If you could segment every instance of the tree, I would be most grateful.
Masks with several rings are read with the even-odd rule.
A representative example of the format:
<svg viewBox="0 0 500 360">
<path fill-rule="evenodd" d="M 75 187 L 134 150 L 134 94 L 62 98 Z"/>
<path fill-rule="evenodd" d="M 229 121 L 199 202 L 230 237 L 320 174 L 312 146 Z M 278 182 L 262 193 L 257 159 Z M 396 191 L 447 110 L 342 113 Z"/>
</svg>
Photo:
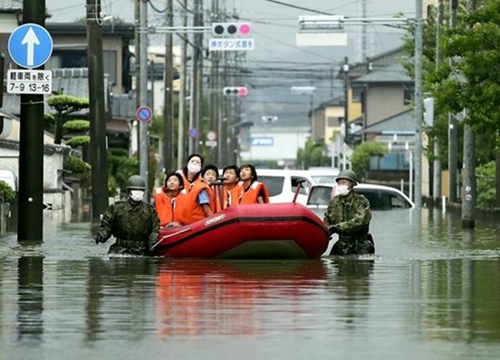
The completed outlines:
<svg viewBox="0 0 500 360">
<path fill-rule="evenodd" d="M 313 140 L 309 139 L 306 143 L 304 149 L 300 148 L 297 153 L 297 166 L 300 168 L 307 169 L 313 166 L 327 166 L 331 164 L 331 159 L 323 154 L 326 152 L 326 147 L 324 143 L 317 142 Z"/>
<path fill-rule="evenodd" d="M 493 0 L 488 0 L 484 5 L 464 16 L 464 21 L 454 29 L 449 29 L 442 39 L 443 52 L 446 57 L 458 59 L 451 64 L 445 63 L 441 69 L 441 80 L 436 89 L 445 90 L 440 97 L 441 102 L 456 113 L 460 112 L 464 109 L 468 110 L 467 116 L 465 120 L 478 134 L 493 134 L 497 143 L 499 139 L 498 120 L 500 116 L 500 110 L 497 105 L 500 101 L 500 79 L 496 70 L 500 61 L 500 6 L 500 2 Z"/>
<path fill-rule="evenodd" d="M 370 157 L 376 155 L 380 156 L 388 153 L 388 148 L 384 144 L 374 141 L 366 141 L 357 146 L 354 150 L 351 156 L 351 167 L 357 174 L 361 178 L 368 169 L 369 171 Z"/>
<path fill-rule="evenodd" d="M 56 113 L 54 116 L 54 127 L 53 131 L 55 144 L 61 144 L 62 139 L 63 135 L 63 126 L 65 122 L 69 120 L 68 116 L 73 113 L 77 112 L 81 110 L 89 108 L 89 100 L 86 98 L 78 98 L 73 96 L 65 95 L 53 95 L 47 99 L 47 102 L 50 107 L 56 111 Z"/>
</svg>

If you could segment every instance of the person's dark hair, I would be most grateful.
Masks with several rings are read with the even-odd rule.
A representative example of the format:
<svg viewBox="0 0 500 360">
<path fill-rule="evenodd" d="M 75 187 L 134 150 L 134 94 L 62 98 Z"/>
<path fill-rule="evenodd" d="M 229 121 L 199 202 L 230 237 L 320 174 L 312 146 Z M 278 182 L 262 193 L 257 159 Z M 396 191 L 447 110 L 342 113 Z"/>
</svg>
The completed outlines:
<svg viewBox="0 0 500 360">
<path fill-rule="evenodd" d="M 217 177 L 218 175 L 218 170 L 217 166 L 213 164 L 208 164 L 210 165 L 206 165 L 201 171 L 201 176 L 203 177 L 205 173 L 209 170 L 214 170 L 216 174 Z"/>
<path fill-rule="evenodd" d="M 167 186 L 167 182 L 169 178 L 173 176 L 177 177 L 180 183 L 180 188 L 181 190 L 184 189 L 184 184 L 182 176 L 178 173 L 174 171 L 167 174 L 165 178 L 164 184 L 165 188 Z"/>
<path fill-rule="evenodd" d="M 254 181 L 257 181 L 258 179 L 258 178 L 255 166 L 254 165 L 250 163 L 245 163 L 247 164 L 243 164 L 239 167 L 238 172 L 239 174 L 241 171 L 241 169 L 246 168 L 250 168 L 251 172 L 251 175 Z"/>
<path fill-rule="evenodd" d="M 227 170 L 234 170 L 238 179 L 240 178 L 239 171 L 239 167 L 233 164 L 231 165 L 227 165 L 223 168 L 222 175 L 224 175 Z"/>
<path fill-rule="evenodd" d="M 201 168 L 203 168 L 205 159 L 204 158 L 204 157 L 199 154 L 195 153 L 189 155 L 186 162 L 184 168 L 183 166 L 182 171 L 185 177 L 187 178 L 188 172 L 187 165 L 189 162 L 193 157 L 197 157 L 200 158 L 201 162 Z M 200 172 L 201 174 L 201 171 Z"/>
</svg>

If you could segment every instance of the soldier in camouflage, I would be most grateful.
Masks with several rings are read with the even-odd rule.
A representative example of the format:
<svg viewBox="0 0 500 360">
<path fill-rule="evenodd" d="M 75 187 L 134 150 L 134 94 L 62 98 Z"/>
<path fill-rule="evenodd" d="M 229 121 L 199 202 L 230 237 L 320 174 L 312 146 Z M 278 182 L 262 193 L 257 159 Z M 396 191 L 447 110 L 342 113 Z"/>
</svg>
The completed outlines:
<svg viewBox="0 0 500 360">
<path fill-rule="evenodd" d="M 371 214 L 369 201 L 362 194 L 356 194 L 353 188 L 357 183 L 357 176 L 352 170 L 345 170 L 340 172 L 336 180 L 338 184 L 337 189 L 337 196 L 333 197 L 328 206 L 324 219 L 325 224 L 329 226 L 329 235 L 338 234 L 340 239 L 333 245 L 330 255 L 372 254 L 375 252 L 373 239 L 369 233 L 369 226 L 371 219 Z"/>
<path fill-rule="evenodd" d="M 129 254 L 138 255 L 150 255 L 152 246 L 158 241 L 159 229 L 159 220 L 155 208 L 150 204 L 143 201 L 145 190 L 145 182 L 143 178 L 137 175 L 133 175 L 128 180 L 127 185 L 128 199 L 123 201 L 118 201 L 108 207 L 102 218 L 96 237 L 96 244 L 106 242 L 112 234 L 116 238 L 116 242 L 109 248 L 109 253 Z"/>
</svg>

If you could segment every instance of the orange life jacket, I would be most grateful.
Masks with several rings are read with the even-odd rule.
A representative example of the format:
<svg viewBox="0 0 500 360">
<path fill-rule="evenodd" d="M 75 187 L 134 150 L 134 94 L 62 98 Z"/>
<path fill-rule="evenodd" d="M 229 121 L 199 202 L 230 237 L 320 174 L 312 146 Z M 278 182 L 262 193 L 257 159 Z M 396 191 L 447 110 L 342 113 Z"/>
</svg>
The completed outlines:
<svg viewBox="0 0 500 360">
<path fill-rule="evenodd" d="M 176 197 L 172 198 L 167 195 L 163 187 L 160 187 L 155 190 L 153 195 L 154 199 L 155 208 L 158 214 L 160 221 L 160 226 L 163 226 L 169 223 L 174 222 L 180 222 L 180 215 L 186 205 L 187 195 L 187 191 L 184 189 L 180 191 Z"/>
<path fill-rule="evenodd" d="M 242 182 L 240 181 L 231 189 L 227 189 L 227 187 L 224 187 L 224 208 L 235 206 L 239 203 L 239 194 L 242 186 Z"/>
<path fill-rule="evenodd" d="M 190 224 L 206 217 L 206 216 L 201 205 L 198 204 L 198 197 L 202 190 L 206 190 L 208 194 L 209 198 L 209 205 L 212 212 L 215 212 L 215 197 L 214 193 L 210 187 L 206 184 L 201 181 L 196 181 L 190 192 L 188 193 L 185 205 L 181 214 L 180 219 L 183 224 Z"/>
<path fill-rule="evenodd" d="M 185 175 L 182 169 L 175 171 L 179 174 L 180 174 L 183 180 L 184 189 L 189 193 L 196 183 L 201 182 L 201 178 L 202 177 L 198 176 L 192 181 L 189 181 Z"/>
<path fill-rule="evenodd" d="M 262 196 L 264 200 L 264 203 L 269 203 L 269 194 L 267 188 L 265 184 L 254 180 L 246 190 L 242 182 L 238 192 L 238 204 L 252 204 L 257 203 L 258 197 Z"/>
</svg>

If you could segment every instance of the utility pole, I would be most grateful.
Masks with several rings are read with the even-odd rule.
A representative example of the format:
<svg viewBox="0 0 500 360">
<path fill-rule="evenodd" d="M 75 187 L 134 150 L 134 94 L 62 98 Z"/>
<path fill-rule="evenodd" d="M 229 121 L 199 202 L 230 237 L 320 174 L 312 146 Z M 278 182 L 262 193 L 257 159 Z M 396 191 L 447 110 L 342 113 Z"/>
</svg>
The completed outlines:
<svg viewBox="0 0 500 360">
<path fill-rule="evenodd" d="M 464 155 L 463 183 L 464 189 L 462 203 L 462 228 L 474 228 L 475 226 L 476 187 L 476 183 L 475 170 L 476 166 L 475 151 L 475 135 L 471 126 L 466 123 L 464 125 L 464 147 L 463 145 Z M 476 0 L 467 0 L 467 8 L 470 13 L 476 9 Z"/>
<path fill-rule="evenodd" d="M 349 66 L 348 57 L 345 57 L 344 60 L 343 69 L 342 67 L 344 78 L 344 132 L 344 143 L 348 143 L 349 129 Z M 342 155 L 345 156 L 345 153 Z"/>
<path fill-rule="evenodd" d="M 200 121 L 201 115 L 199 114 L 200 108 L 199 104 L 202 103 L 201 92 L 199 88 L 202 83 L 202 74 L 200 70 L 200 64 L 202 67 L 202 34 L 194 33 L 193 37 L 194 39 L 194 44 L 192 62 L 192 75 L 190 91 L 190 131 L 194 130 L 198 136 L 190 136 L 189 151 L 191 153 L 198 153 L 198 137 L 200 133 Z M 193 27 L 203 26 L 202 15 L 202 0 L 195 0 L 194 5 Z"/>
<path fill-rule="evenodd" d="M 186 94 L 187 68 L 186 64 L 187 60 L 187 39 L 185 34 L 181 39 L 181 48 L 180 71 L 179 105 L 178 120 L 178 146 L 177 169 L 181 169 L 184 163 L 185 151 L 185 126 L 186 118 L 185 114 L 186 110 L 185 102 Z M 187 27 L 188 24 L 187 19 L 187 0 L 183 0 L 182 11 L 183 27 Z"/>
<path fill-rule="evenodd" d="M 141 0 L 140 13 L 140 51 L 139 55 L 140 59 L 140 102 L 141 106 L 146 106 L 148 103 L 148 92 L 147 85 L 148 81 L 147 70 L 148 65 L 147 58 L 148 35 L 147 18 L 147 0 Z M 148 138 L 148 122 L 141 121 L 139 125 L 140 133 L 139 137 L 140 141 L 139 146 L 139 159 L 140 175 L 145 180 L 146 186 L 145 193 L 149 195 L 149 176 L 148 165 L 149 161 Z"/>
<path fill-rule="evenodd" d="M 458 154 L 457 125 L 457 121 L 453 113 L 448 113 L 448 156 L 449 178 L 449 203 L 457 203 L 457 158 Z M 456 26 L 457 16 L 458 0 L 450 0 L 450 28 L 454 28 Z M 452 65 L 453 59 L 450 58 L 449 60 Z"/>
<path fill-rule="evenodd" d="M 199 32 L 195 34 L 195 51 L 198 55 L 198 59 L 197 63 L 198 69 L 197 74 L 198 72 L 197 82 L 195 88 L 197 94 L 196 98 L 199 99 L 195 105 L 197 108 L 196 113 L 195 124 L 199 134 L 201 135 L 202 124 L 203 114 L 203 76 L 203 32 Z M 198 26 L 204 26 L 203 13 L 203 0 L 197 0 L 197 6 L 196 15 L 198 18 Z M 201 151 L 199 141 L 197 141 L 195 149 L 199 154 Z"/>
<path fill-rule="evenodd" d="M 434 154 L 435 158 L 433 164 L 433 192 L 432 192 L 435 204 L 441 196 L 442 191 L 441 186 L 441 170 L 442 172 L 441 162 L 439 158 L 440 151 L 440 147 L 437 136 L 434 137 Z M 438 0 L 437 10 L 436 29 L 436 69 L 438 69 L 442 59 L 442 55 L 441 53 L 439 43 L 440 45 L 441 28 L 443 24 L 444 6 L 444 0 Z"/>
<path fill-rule="evenodd" d="M 19 184 L 18 241 L 32 240 L 40 242 L 43 238 L 43 182 L 44 130 L 43 126 L 44 106 L 44 96 L 22 94 L 21 98 L 20 115 L 21 120 L 19 158 Z M 45 0 L 23 0 L 23 23 L 34 23 L 45 27 Z M 41 65 L 40 69 L 45 68 Z"/>
<path fill-rule="evenodd" d="M 100 221 L 100 215 L 104 213 L 108 206 L 108 173 L 106 139 L 106 121 L 103 60 L 102 35 L 101 4 L 101 0 L 87 0 L 87 38 L 88 48 L 87 53 L 89 77 L 89 101 L 90 139 L 91 170 L 92 190 L 92 221 L 96 223 Z"/>
<path fill-rule="evenodd" d="M 414 191 L 415 207 L 420 210 L 422 206 L 422 137 L 423 101 L 422 97 L 423 79 L 423 21 L 422 17 L 423 13 L 423 7 L 422 0 L 416 0 L 415 37 L 415 119 L 416 123 L 415 142 L 415 156 L 414 160 L 415 164 L 415 174 Z"/>
<path fill-rule="evenodd" d="M 141 36 L 140 29 L 141 25 L 140 22 L 140 18 L 141 0 L 135 0 L 134 8 L 135 26 L 134 33 L 134 37 L 135 41 L 134 48 L 135 61 L 134 63 L 135 85 L 135 108 L 137 109 L 141 106 L 140 97 L 140 61 L 141 63 L 140 54 L 140 48 Z M 139 148 L 140 140 L 140 135 L 138 121 L 137 119 L 132 122 L 132 126 L 136 131 L 131 133 L 136 135 L 134 140 L 137 145 L 137 149 Z M 137 153 L 138 159 L 140 165 L 140 152 Z M 134 154 L 130 154 L 131 157 Z M 140 170 L 138 167 L 138 173 Z M 132 144 L 129 145 L 132 147 Z"/>
<path fill-rule="evenodd" d="M 174 170 L 174 137 L 173 104 L 173 53 L 173 34 L 170 32 L 166 34 L 165 47 L 165 60 L 164 83 L 164 127 L 163 166 L 166 173 Z M 173 26 L 173 0 L 167 0 L 166 13 L 166 26 L 171 27 Z"/>
<path fill-rule="evenodd" d="M 217 143 L 216 152 L 213 161 L 218 164 L 225 164 L 224 154 L 224 146 L 221 141 L 223 139 L 222 134 L 222 123 L 219 118 L 219 105 L 221 88 L 219 82 L 219 63 L 220 55 L 216 50 L 210 53 L 211 62 L 210 85 L 210 129 L 215 130 L 218 136 L 217 139 Z M 219 0 L 212 0 L 211 14 L 211 22 L 218 22 L 219 18 Z"/>
</svg>

